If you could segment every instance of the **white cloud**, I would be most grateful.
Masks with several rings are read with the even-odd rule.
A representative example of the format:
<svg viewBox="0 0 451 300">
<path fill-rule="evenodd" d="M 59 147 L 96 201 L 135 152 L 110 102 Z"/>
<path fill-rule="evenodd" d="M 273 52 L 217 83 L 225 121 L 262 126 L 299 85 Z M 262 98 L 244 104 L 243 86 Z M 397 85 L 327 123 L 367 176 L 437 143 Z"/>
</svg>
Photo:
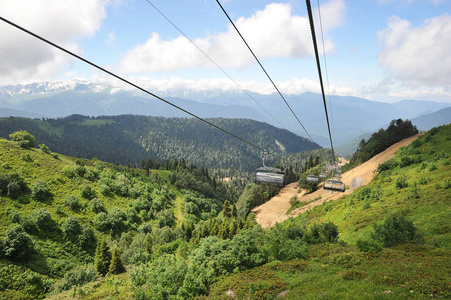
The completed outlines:
<svg viewBox="0 0 451 300">
<path fill-rule="evenodd" d="M 422 85 L 450 87 L 451 69 L 451 56 L 449 55 L 451 47 L 451 16 L 447 14 L 425 20 L 420 26 L 414 27 L 407 21 L 403 20 L 398 17 L 391 17 L 387 28 L 377 33 L 384 47 L 378 56 L 378 61 L 391 76 L 407 85 L 413 86 Z"/>
<path fill-rule="evenodd" d="M 82 49 L 76 42 L 77 38 L 92 37 L 100 27 L 102 21 L 106 16 L 106 10 L 107 0 L 74 0 L 68 1 L 38 0 L 22 0 L 18 1 L 0 0 L 1 16 L 76 53 L 81 53 Z M 69 56 L 1 21 L 0 28 L 0 51 L 2 58 L 0 62 L 0 78 L 3 82 L 12 81 L 16 78 L 33 80 L 44 79 L 55 74 L 62 65 L 69 64 L 72 60 Z"/>
<path fill-rule="evenodd" d="M 262 10 L 247 18 L 242 17 L 235 21 L 237 27 L 259 59 L 267 57 L 293 57 L 300 58 L 313 55 L 311 36 L 308 18 L 294 15 L 289 4 L 274 3 L 268 5 Z M 126 73 L 155 72 L 163 72 L 192 67 L 209 67 L 214 66 L 204 55 L 182 36 L 172 40 L 163 41 L 157 33 L 153 33 L 151 38 L 144 43 L 130 50 L 124 57 L 119 65 L 119 70 Z M 227 31 L 206 37 L 195 39 L 194 42 L 218 64 L 222 67 L 240 68 L 249 65 L 254 59 L 242 41 L 233 27 L 230 24 Z M 321 8 L 322 14 L 328 18 L 323 18 L 323 27 L 326 32 L 332 28 L 342 23 L 343 15 L 345 6 L 343 0 L 332 0 Z M 332 52 L 334 46 L 332 42 L 326 38 L 325 45 L 327 52 Z"/>
<path fill-rule="evenodd" d="M 108 37 L 105 41 L 108 45 L 112 45 L 113 44 L 116 42 L 116 38 L 114 32 L 115 31 L 111 31 L 108 36 Z"/>
</svg>

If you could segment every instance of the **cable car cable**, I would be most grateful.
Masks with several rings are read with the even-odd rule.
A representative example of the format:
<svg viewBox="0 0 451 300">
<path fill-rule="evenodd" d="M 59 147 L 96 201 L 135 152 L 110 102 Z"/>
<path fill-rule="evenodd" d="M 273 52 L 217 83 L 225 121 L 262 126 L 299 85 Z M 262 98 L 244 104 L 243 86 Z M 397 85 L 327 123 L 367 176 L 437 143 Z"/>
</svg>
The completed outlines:
<svg viewBox="0 0 451 300">
<path fill-rule="evenodd" d="M 244 90 L 239 83 L 234 80 L 230 75 L 211 58 L 196 44 L 177 26 L 162 12 L 149 0 L 145 0 L 162 16 L 174 27 L 189 41 L 202 53 L 218 68 L 232 81 L 246 94 L 256 103 L 271 117 L 283 128 L 284 126 L 269 112 L 257 101 L 252 97 L 248 91 Z"/>
<path fill-rule="evenodd" d="M 243 41 L 254 57 L 266 75 L 288 107 L 298 122 L 302 127 L 312 142 L 314 142 L 310 135 L 295 113 L 282 94 L 278 88 L 265 69 L 261 63 L 248 44 L 238 29 L 225 10 L 219 1 L 220 0 L 216 0 L 216 1 L 224 13 L 235 29 Z"/>
<path fill-rule="evenodd" d="M 308 13 L 310 26 L 311 30 L 313 43 L 315 54 L 316 61 L 321 88 L 323 101 L 325 112 L 328 130 L 331 147 L 332 152 L 333 156 L 333 160 L 335 163 L 335 155 L 329 121 L 326 102 L 323 82 L 322 78 L 321 69 L 318 51 L 316 38 L 314 25 L 313 20 L 311 7 L 310 0 L 306 0 L 307 9 Z"/>
<path fill-rule="evenodd" d="M 142 91 L 175 108 L 180 110 L 193 117 L 225 133 L 262 151 L 268 153 L 277 157 L 282 158 L 278 155 L 270 152 L 253 143 L 246 140 L 206 120 L 180 107 L 161 97 L 156 95 L 137 85 L 127 80 L 112 72 L 107 70 L 92 62 L 62 47 L 42 37 L 37 34 L 30 31 L 19 25 L 0 16 L 0 20 L 11 25 L 12 26 L 52 46 L 82 61 L 108 74 L 113 77 Z"/>
<path fill-rule="evenodd" d="M 328 93 L 329 106 L 330 110 L 330 114 L 332 126 L 332 134 L 333 140 L 337 141 L 336 140 L 333 113 L 331 99 L 330 91 L 330 87 L 329 80 L 327 63 L 325 47 L 324 42 L 324 38 L 321 13 L 320 7 L 319 0 L 317 0 L 318 10 L 319 19 L 321 32 L 321 37 L 323 52 L 325 70 L 326 74 L 326 78 Z"/>
</svg>

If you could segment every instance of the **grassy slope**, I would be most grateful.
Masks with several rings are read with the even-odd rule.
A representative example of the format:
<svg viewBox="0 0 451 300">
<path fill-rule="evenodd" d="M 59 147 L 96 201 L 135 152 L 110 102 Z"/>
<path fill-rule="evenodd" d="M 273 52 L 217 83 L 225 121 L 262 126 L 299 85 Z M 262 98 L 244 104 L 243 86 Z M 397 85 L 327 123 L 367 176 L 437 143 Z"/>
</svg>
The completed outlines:
<svg viewBox="0 0 451 300">
<path fill-rule="evenodd" d="M 233 291 L 238 299 L 246 298 L 255 299 L 271 299 L 282 293 L 288 299 L 379 299 L 383 298 L 406 299 L 432 298 L 430 296 L 451 297 L 451 185 L 449 181 L 451 177 L 451 125 L 443 128 L 428 141 L 428 135 L 421 138 L 422 145 L 416 148 L 412 145 L 399 150 L 394 159 L 401 161 L 402 156 L 409 156 L 413 159 L 421 157 L 421 161 L 403 168 L 398 167 L 380 174 L 367 186 L 359 189 L 353 194 L 317 207 L 289 222 L 308 224 L 331 221 L 339 227 L 341 243 L 335 244 L 310 246 L 310 255 L 309 259 L 286 262 L 276 262 L 238 274 L 221 278 L 211 289 L 211 299 L 231 299 L 224 293 Z M 370 224 L 382 221 L 389 213 L 401 212 L 407 215 L 414 223 L 425 240 L 419 244 L 409 244 L 384 249 L 380 254 L 371 254 L 358 251 L 354 245 L 357 239 L 367 236 L 371 230 Z M 397 188 L 396 181 L 404 175 L 409 187 Z"/>
<path fill-rule="evenodd" d="M 85 251 L 67 241 L 63 237 L 60 229 L 62 224 L 69 215 L 74 215 L 79 219 L 81 224 L 91 224 L 96 215 L 90 208 L 88 200 L 84 199 L 81 195 L 80 187 L 86 184 L 94 188 L 98 198 L 102 200 L 108 209 L 115 206 L 124 211 L 129 207 L 129 202 L 134 199 L 121 197 L 116 195 L 105 196 L 100 193 L 98 184 L 79 177 L 72 179 L 67 178 L 63 173 L 63 168 L 67 166 L 74 166 L 77 159 L 61 155 L 56 158 L 37 149 L 23 149 L 13 142 L 0 138 L 0 173 L 18 172 L 24 178 L 29 189 L 36 178 L 45 181 L 52 191 L 53 199 L 42 202 L 32 200 L 29 192 L 14 200 L 6 196 L 0 195 L 0 239 L 4 238 L 8 229 L 14 225 L 8 216 L 10 211 L 17 211 L 21 217 L 32 216 L 33 212 L 43 207 L 50 213 L 55 225 L 54 230 L 50 232 L 41 232 L 31 235 L 35 250 L 28 260 L 14 262 L 0 256 L 0 299 L 29 299 L 33 287 L 29 280 L 30 274 L 34 272 L 39 274 L 42 280 L 51 284 L 63 276 L 66 271 L 78 266 L 93 262 L 93 249 Z M 77 196 L 80 200 L 80 209 L 72 210 L 64 204 L 64 199 L 72 194 Z M 163 171 L 151 170 L 151 176 L 158 177 L 162 185 L 169 184 L 170 171 Z M 87 166 L 92 166 L 94 162 L 89 160 L 78 159 Z M 28 154 L 33 161 L 25 161 L 22 157 Z M 110 286 L 112 282 L 103 280 L 98 286 L 103 284 Z M 108 165 L 114 171 L 117 167 Z M 135 172 L 145 173 L 144 171 L 136 170 Z M 98 236 L 102 233 L 96 232 Z"/>
</svg>

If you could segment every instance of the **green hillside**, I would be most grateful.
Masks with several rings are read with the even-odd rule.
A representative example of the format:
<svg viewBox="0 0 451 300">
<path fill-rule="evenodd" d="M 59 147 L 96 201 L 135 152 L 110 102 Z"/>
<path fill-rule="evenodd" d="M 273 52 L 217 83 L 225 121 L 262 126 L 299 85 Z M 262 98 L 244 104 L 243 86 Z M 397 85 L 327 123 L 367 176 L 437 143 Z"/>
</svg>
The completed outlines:
<svg viewBox="0 0 451 300">
<path fill-rule="evenodd" d="M 227 185 L 210 176 L 208 169 L 187 164 L 184 160 L 170 162 L 166 170 L 141 170 L 107 164 L 98 160 L 83 160 L 56 154 L 43 146 L 39 149 L 21 147 L 16 142 L 0 139 L 0 240 L 0 299 L 32 299 L 48 297 L 54 299 L 190 299 L 195 298 L 230 299 L 232 294 L 237 299 L 273 299 L 277 297 L 289 299 L 359 299 L 451 297 L 451 175 L 451 125 L 434 129 L 407 147 L 401 148 L 394 158 L 383 164 L 373 182 L 349 195 L 315 208 L 307 213 L 266 230 L 256 224 L 248 206 L 266 202 L 277 190 L 252 183 L 239 196 Z"/>
<path fill-rule="evenodd" d="M 140 166 L 142 160 L 146 161 L 150 158 L 163 165 L 167 158 L 170 162 L 175 158 L 185 158 L 188 163 L 206 167 L 211 169 L 253 171 L 262 164 L 261 151 L 225 133 L 194 118 L 169 118 L 127 115 L 90 118 L 78 115 L 74 115 L 64 118 L 43 120 L 20 118 L 0 118 L 0 137 L 7 138 L 10 133 L 20 130 L 26 130 L 35 136 L 40 142 L 45 144 L 58 153 L 90 159 L 96 157 L 104 161 L 125 165 Z M 281 156 L 320 148 L 318 145 L 287 130 L 278 128 L 265 123 L 246 119 L 231 119 L 215 118 L 208 121 L 262 148 Z M 273 165 L 280 162 L 268 156 L 267 161 L 268 165 Z"/>
<path fill-rule="evenodd" d="M 357 190 L 352 194 L 317 207 L 298 217 L 284 222 L 282 226 L 293 227 L 332 222 L 338 226 L 340 243 L 310 246 L 308 259 L 295 260 L 288 262 L 273 262 L 264 266 L 222 278 L 211 287 L 211 298 L 226 299 L 225 292 L 234 293 L 237 298 L 272 299 L 278 295 L 284 299 L 386 299 L 424 299 L 434 297 L 451 298 L 451 125 L 435 128 L 408 146 L 400 149 L 394 158 L 379 166 L 379 173 L 370 184 Z"/>
</svg>

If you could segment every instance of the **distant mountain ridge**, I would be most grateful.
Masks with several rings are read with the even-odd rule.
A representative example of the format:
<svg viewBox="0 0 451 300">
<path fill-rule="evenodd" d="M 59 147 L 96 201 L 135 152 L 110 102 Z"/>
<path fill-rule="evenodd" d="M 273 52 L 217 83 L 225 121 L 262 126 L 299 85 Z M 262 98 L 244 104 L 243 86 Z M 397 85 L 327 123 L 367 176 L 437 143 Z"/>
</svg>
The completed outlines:
<svg viewBox="0 0 451 300">
<path fill-rule="evenodd" d="M 57 118 L 77 114 L 93 116 L 126 114 L 171 117 L 189 117 L 184 113 L 165 103 L 139 91 L 122 90 L 103 84 L 80 80 L 38 83 L 0 87 L 0 116 L 12 115 L 30 117 L 34 115 L 49 118 Z M 267 123 L 280 128 L 285 128 L 300 136 L 307 136 L 304 131 L 280 97 L 276 94 L 265 95 L 249 92 L 247 96 L 245 92 L 201 91 L 173 89 L 165 92 L 155 91 L 156 94 L 177 105 L 203 118 L 245 118 Z M 332 106 L 328 108 L 335 142 L 337 146 L 342 145 L 363 134 L 376 131 L 394 119 L 411 119 L 449 107 L 451 103 L 409 100 L 392 103 L 377 102 L 349 96 L 331 96 Z M 328 148 L 328 135 L 321 95 L 312 93 L 305 93 L 300 95 L 285 95 L 286 99 L 315 142 Z"/>
</svg>

